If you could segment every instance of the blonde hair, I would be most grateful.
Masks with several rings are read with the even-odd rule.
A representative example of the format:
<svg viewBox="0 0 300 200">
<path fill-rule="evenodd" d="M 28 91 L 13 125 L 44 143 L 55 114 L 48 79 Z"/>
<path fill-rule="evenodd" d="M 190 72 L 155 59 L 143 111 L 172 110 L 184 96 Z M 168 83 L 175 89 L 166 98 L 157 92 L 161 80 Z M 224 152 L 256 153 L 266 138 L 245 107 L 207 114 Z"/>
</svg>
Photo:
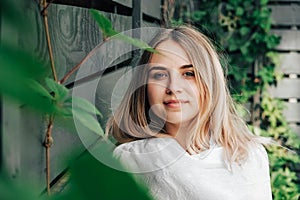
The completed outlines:
<svg viewBox="0 0 300 200">
<path fill-rule="evenodd" d="M 163 41 L 172 40 L 178 43 L 186 52 L 192 64 L 197 72 L 196 79 L 200 91 L 200 98 L 199 113 L 197 118 L 195 127 L 190 135 L 190 142 L 188 148 L 195 152 L 199 152 L 208 149 L 211 141 L 224 148 L 226 160 L 230 163 L 243 161 L 247 159 L 249 146 L 253 143 L 259 143 L 255 136 L 250 132 L 244 121 L 237 113 L 232 99 L 229 93 L 223 69 L 220 63 L 220 59 L 216 51 L 208 38 L 200 32 L 191 27 L 181 26 L 170 29 L 166 29 L 159 32 L 149 44 L 154 48 Z M 158 117 L 150 120 L 149 113 L 149 104 L 147 94 L 147 66 L 136 67 L 135 73 L 124 98 L 119 107 L 114 114 L 108 121 L 106 129 L 106 134 L 112 134 L 119 143 L 123 143 L 145 138 L 151 137 L 158 132 L 164 133 L 164 124 Z M 152 54 L 146 50 L 140 58 L 139 66 L 148 63 Z"/>
</svg>

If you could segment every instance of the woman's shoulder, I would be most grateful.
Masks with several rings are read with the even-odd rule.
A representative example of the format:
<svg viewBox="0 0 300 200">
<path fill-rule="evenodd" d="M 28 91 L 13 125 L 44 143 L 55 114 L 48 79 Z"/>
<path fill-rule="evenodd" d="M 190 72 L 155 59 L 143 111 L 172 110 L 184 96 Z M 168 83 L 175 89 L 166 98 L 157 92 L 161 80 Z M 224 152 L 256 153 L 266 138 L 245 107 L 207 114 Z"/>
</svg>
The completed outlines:
<svg viewBox="0 0 300 200">
<path fill-rule="evenodd" d="M 120 145 L 115 148 L 113 153 L 116 158 L 121 161 L 125 168 L 129 171 L 135 173 L 143 173 L 158 170 L 163 168 L 175 162 L 181 156 L 186 153 L 176 140 L 172 138 L 149 138 L 145 139 L 124 143 Z"/>
</svg>

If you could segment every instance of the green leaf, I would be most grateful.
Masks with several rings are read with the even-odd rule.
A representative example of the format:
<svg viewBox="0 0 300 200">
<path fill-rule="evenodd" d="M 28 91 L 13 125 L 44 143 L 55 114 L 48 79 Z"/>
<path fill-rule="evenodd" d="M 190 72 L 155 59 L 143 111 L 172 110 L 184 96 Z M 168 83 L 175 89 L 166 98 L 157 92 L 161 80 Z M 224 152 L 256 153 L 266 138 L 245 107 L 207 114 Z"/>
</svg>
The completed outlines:
<svg viewBox="0 0 300 200">
<path fill-rule="evenodd" d="M 95 9 L 90 9 L 90 12 L 93 17 L 98 24 L 100 28 L 103 33 L 105 38 L 108 37 L 110 37 L 118 33 L 118 32 L 114 30 L 112 25 L 109 19 L 108 19 L 99 11 Z"/>
<path fill-rule="evenodd" d="M 69 90 L 64 86 L 58 83 L 52 79 L 48 78 L 45 78 L 45 82 L 48 87 L 51 91 L 55 93 L 55 96 L 54 97 L 57 101 L 62 102 L 66 99 L 69 93 Z"/>
<path fill-rule="evenodd" d="M 243 36 L 247 35 L 250 31 L 250 29 L 248 27 L 244 26 L 241 28 L 240 29 L 240 34 Z"/>
<path fill-rule="evenodd" d="M 158 53 L 158 51 L 157 51 L 151 47 L 146 43 L 138 39 L 132 38 L 128 36 L 124 35 L 120 33 L 114 36 L 114 38 L 116 38 L 126 42 L 135 46 L 141 49 L 146 50 L 153 53 Z"/>
<path fill-rule="evenodd" d="M 260 0 L 261 5 L 267 5 L 269 0 Z"/>
<path fill-rule="evenodd" d="M 151 47 L 146 43 L 138 39 L 133 38 L 125 35 L 114 30 L 111 23 L 102 13 L 97 10 L 93 9 L 90 9 L 90 12 L 98 24 L 100 28 L 103 33 L 105 38 L 114 36 L 115 39 L 118 39 L 133 45 L 141 49 L 146 50 L 150 52 L 156 52 L 157 54 L 157 51 Z"/>
<path fill-rule="evenodd" d="M 46 98 L 53 99 L 53 98 L 46 89 L 46 88 L 36 81 L 32 79 L 28 79 L 27 82 L 27 84 L 28 88 L 32 90 L 33 91 L 34 91 L 41 96 Z M 24 86 L 26 86 L 25 84 Z"/>
<path fill-rule="evenodd" d="M 44 72 L 40 62 L 38 62 L 38 58 L 36 58 L 30 54 L 22 50 L 6 44 L 1 44 L 0 49 L 0 93 L 13 99 L 24 105 L 34 109 L 42 112 L 51 114 L 56 110 L 56 106 L 53 98 L 48 92 L 36 79 L 40 78 Z"/>
<path fill-rule="evenodd" d="M 81 109 L 75 107 L 74 106 L 72 110 L 73 114 L 73 117 L 79 121 L 77 122 L 79 122 L 84 126 L 95 133 L 101 136 L 104 136 L 104 134 L 103 130 L 100 125 L 98 121 L 95 119 L 93 115 Z"/>
<path fill-rule="evenodd" d="M 237 7 L 236 10 L 236 15 L 238 16 L 242 16 L 244 13 L 244 9 L 241 7 Z"/>
<path fill-rule="evenodd" d="M 70 175 L 71 173 L 70 181 L 67 186 L 68 188 L 64 192 L 51 196 L 51 200 L 64 200 L 68 199 L 77 200 L 85 199 L 90 200 L 98 199 L 111 200 L 127 199 L 150 200 L 149 193 L 144 185 L 144 184 L 136 182 L 131 174 L 120 171 L 108 166 L 96 159 L 89 153 L 83 153 L 70 167 Z M 109 145 L 104 142 L 99 142 L 93 147 L 93 151 L 98 153 L 111 163 L 118 168 L 121 169 L 121 164 L 113 157 L 112 152 L 114 145 Z"/>
<path fill-rule="evenodd" d="M 72 104 L 73 107 L 81 109 L 91 114 L 95 113 L 96 114 L 100 116 L 101 117 L 103 117 L 99 110 L 90 102 L 87 100 L 83 98 L 75 97 L 68 99 L 68 102 L 72 102 L 73 106 Z"/>
<path fill-rule="evenodd" d="M 238 49 L 238 48 L 237 44 L 233 41 L 230 41 L 229 46 L 229 51 L 234 51 Z"/>
<path fill-rule="evenodd" d="M 247 55 L 249 51 L 249 43 L 248 42 L 244 44 L 240 49 L 243 55 Z"/>
<path fill-rule="evenodd" d="M 44 67 L 45 64 L 38 58 L 32 54 L 16 46 L 14 46 L 10 44 L 5 43 L 5 41 L 1 41 L 0 50 L 0 66 L 1 74 L 3 74 L 3 77 L 7 76 L 6 79 L 14 78 L 9 81 L 25 78 L 28 78 L 37 80 L 43 78 L 47 73 L 47 71 Z"/>
</svg>

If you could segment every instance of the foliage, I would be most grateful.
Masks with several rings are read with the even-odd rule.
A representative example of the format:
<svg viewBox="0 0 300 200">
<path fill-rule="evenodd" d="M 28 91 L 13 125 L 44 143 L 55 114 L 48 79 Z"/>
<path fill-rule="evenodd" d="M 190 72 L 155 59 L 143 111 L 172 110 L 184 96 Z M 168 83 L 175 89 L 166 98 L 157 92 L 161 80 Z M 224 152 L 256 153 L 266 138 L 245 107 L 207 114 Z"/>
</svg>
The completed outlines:
<svg viewBox="0 0 300 200">
<path fill-rule="evenodd" d="M 146 43 L 141 40 L 130 37 L 118 32 L 117 31 L 113 29 L 111 22 L 100 12 L 94 9 L 91 9 L 90 12 L 93 17 L 98 24 L 103 34 L 103 36 L 106 40 L 107 37 L 112 37 L 113 35 L 113 39 L 118 39 L 133 45 L 141 49 L 146 50 L 150 52 L 157 52 L 156 50 L 152 48 Z"/>
<path fill-rule="evenodd" d="M 35 199 L 44 200 L 78 200 L 87 199 L 91 200 L 98 199 L 112 200 L 121 199 L 129 199 L 150 200 L 151 198 L 145 187 L 135 182 L 131 174 L 116 170 L 103 164 L 97 160 L 89 153 L 85 153 L 69 167 L 69 172 L 71 175 L 65 189 L 60 193 L 56 193 L 49 196 L 45 195 L 39 195 L 40 191 L 31 186 L 27 185 L 25 180 L 19 180 L 17 184 L 4 175 L 0 175 L 0 199 L 9 200 L 21 199 L 24 200 L 37 200 Z M 111 154 L 111 147 L 107 143 L 101 142 L 97 146 L 97 150 L 102 152 L 112 159 Z M 121 167 L 117 160 L 114 160 L 115 164 L 113 165 Z M 115 191 L 117 187 L 118 192 Z"/>
<path fill-rule="evenodd" d="M 300 161 L 298 153 L 300 149 L 300 141 L 296 134 L 292 131 L 283 115 L 284 101 L 271 97 L 268 93 L 268 88 L 272 85 L 276 84 L 282 75 L 278 72 L 275 69 L 279 59 L 274 49 L 280 42 L 280 37 L 270 34 L 271 24 L 271 11 L 267 6 L 268 0 L 253 1 L 251 0 L 233 0 L 225 1 L 215 0 L 211 1 L 203 0 L 198 1 L 199 10 L 182 14 L 174 14 L 181 17 L 174 19 L 174 24 L 178 24 L 188 22 L 195 26 L 211 38 L 216 43 L 216 47 L 221 55 L 230 55 L 221 63 L 226 64 L 228 59 L 228 74 L 231 92 L 235 100 L 239 103 L 243 104 L 252 100 L 253 95 L 260 95 L 261 102 L 254 102 L 255 107 L 259 107 L 261 114 L 261 119 L 259 127 L 250 126 L 254 133 L 272 138 L 282 146 L 280 147 L 271 145 L 267 148 L 269 155 L 271 168 L 272 190 L 274 199 L 298 199 L 300 191 L 300 181 L 295 172 L 299 166 Z"/>
<path fill-rule="evenodd" d="M 85 99 L 77 97 L 70 96 L 70 91 L 63 84 L 48 77 L 49 71 L 46 64 L 34 55 L 9 42 L 1 41 L 0 50 L 0 94 L 20 103 L 34 110 L 54 118 L 65 118 L 74 119 L 84 127 L 92 131 L 100 136 L 103 136 L 103 131 L 97 119 L 102 116 L 94 105 Z M 65 193 L 48 196 L 37 196 L 40 192 L 32 187 L 28 187 L 25 181 L 17 183 L 6 176 L 5 172 L 0 171 L 0 199 L 49 199 L 53 200 L 68 199 L 119 199 L 123 198 L 128 199 L 150 199 L 147 190 L 142 186 L 137 184 L 134 180 L 131 175 L 108 167 L 95 160 L 89 153 L 85 152 L 81 157 L 71 164 L 70 170 L 72 176 L 68 184 L 69 188 Z M 25 28 L 24 24 L 20 22 L 21 11 L 13 1 L 3 0 L 0 3 L 1 8 L 5 7 L 4 11 L 1 16 L 6 25 L 12 27 L 12 31 L 24 33 L 29 30 Z M 148 51 L 155 52 L 154 49 L 141 41 L 125 36 L 114 31 L 109 21 L 97 11 L 91 9 L 91 13 L 96 19 L 106 36 L 110 36 L 114 35 L 114 39 L 119 39 Z M 111 146 L 105 142 L 98 142 L 98 145 L 94 146 L 100 152 L 115 162 L 115 166 L 121 167 L 119 163 L 112 157 L 111 150 Z M 114 192 L 116 187 L 118 188 L 118 193 Z"/>
</svg>

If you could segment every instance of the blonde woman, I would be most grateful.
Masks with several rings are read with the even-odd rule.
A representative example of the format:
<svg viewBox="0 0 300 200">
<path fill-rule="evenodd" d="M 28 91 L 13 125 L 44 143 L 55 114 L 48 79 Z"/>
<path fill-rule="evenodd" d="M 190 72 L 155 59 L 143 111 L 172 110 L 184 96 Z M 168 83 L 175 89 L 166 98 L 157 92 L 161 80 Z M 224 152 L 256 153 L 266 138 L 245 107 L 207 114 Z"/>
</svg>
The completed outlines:
<svg viewBox="0 0 300 200">
<path fill-rule="evenodd" d="M 245 122 L 238 116 L 227 88 L 223 70 L 218 55 L 207 37 L 193 28 L 183 26 L 170 29 L 161 30 L 149 44 L 158 51 L 156 53 L 144 52 L 123 100 L 108 122 L 106 132 L 114 137 L 119 145 L 114 149 L 114 154 L 124 165 L 127 169 L 145 182 L 154 198 L 164 200 L 170 199 L 231 200 L 267 200 L 272 199 L 270 184 L 268 157 L 264 148 L 261 144 L 263 140 L 249 132 Z"/>
</svg>

